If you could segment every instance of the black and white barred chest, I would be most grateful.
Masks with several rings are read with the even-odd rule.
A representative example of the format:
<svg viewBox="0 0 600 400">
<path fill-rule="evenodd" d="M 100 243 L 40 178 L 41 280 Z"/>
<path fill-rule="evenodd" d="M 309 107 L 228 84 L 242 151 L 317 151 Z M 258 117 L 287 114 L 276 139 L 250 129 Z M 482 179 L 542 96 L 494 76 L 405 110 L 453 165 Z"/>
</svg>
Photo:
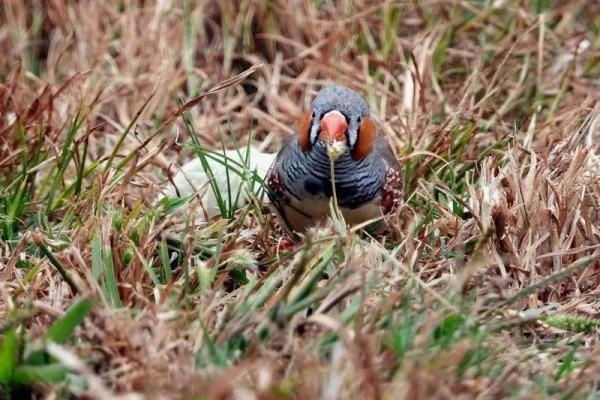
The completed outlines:
<svg viewBox="0 0 600 400">
<path fill-rule="evenodd" d="M 282 182 L 285 191 L 299 200 L 329 198 L 333 196 L 333 185 L 331 181 L 335 182 L 335 190 L 339 206 L 353 209 L 373 200 L 379 196 L 384 183 L 385 175 L 385 165 L 374 165 L 373 160 L 367 159 L 360 161 L 351 160 L 350 155 L 343 155 L 334 165 L 334 178 L 331 177 L 331 168 L 326 153 L 313 151 L 292 159 L 282 160 L 281 168 L 282 172 Z"/>
</svg>

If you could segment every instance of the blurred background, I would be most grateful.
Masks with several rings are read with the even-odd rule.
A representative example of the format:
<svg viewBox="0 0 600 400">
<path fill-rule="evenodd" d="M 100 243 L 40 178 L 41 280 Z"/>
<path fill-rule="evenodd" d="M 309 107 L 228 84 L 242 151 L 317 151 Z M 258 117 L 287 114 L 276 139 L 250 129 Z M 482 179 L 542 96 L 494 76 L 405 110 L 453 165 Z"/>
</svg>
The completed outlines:
<svg viewBox="0 0 600 400">
<path fill-rule="evenodd" d="M 90 149 L 98 156 L 109 150 L 146 100 L 151 98 L 136 124 L 136 138 L 128 137 L 127 142 L 145 139 L 182 103 L 202 93 L 219 82 L 261 63 L 262 67 L 240 84 L 208 97 L 189 111 L 195 127 L 207 146 L 216 146 L 219 134 L 243 140 L 249 134 L 259 143 L 272 134 L 276 149 L 278 140 L 293 133 L 297 115 L 307 107 L 313 94 L 324 84 L 334 82 L 352 87 L 367 97 L 380 128 L 395 144 L 397 150 L 407 146 L 426 148 L 433 132 L 457 117 L 474 122 L 486 135 L 476 139 L 481 147 L 514 133 L 527 133 L 532 141 L 552 142 L 565 134 L 560 122 L 597 100 L 599 68 L 599 3 L 594 1 L 443 1 L 278 1 L 256 0 L 216 1 L 27 1 L 5 0 L 1 4 L 0 51 L 0 75 L 5 85 L 13 85 L 11 101 L 4 100 L 4 111 L 23 115 L 31 102 L 47 88 L 52 99 L 52 113 L 66 122 L 69 116 L 87 107 L 94 133 Z M 185 139 L 184 131 L 171 127 L 168 150 Z M 543 124 L 533 132 L 527 132 L 533 117 Z M 60 131 L 50 129 L 46 134 L 60 143 Z M 165 152 L 171 161 L 178 153 Z"/>
</svg>

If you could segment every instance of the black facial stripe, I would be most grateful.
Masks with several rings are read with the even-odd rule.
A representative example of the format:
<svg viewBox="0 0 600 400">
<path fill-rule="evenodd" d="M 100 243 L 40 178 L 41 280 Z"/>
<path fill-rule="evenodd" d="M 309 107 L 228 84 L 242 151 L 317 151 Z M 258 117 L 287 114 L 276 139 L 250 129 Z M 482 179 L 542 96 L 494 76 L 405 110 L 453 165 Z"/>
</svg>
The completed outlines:
<svg viewBox="0 0 600 400">
<path fill-rule="evenodd" d="M 317 131 L 317 132 L 314 139 L 312 144 L 314 145 L 319 139 L 319 137 L 321 132 L 320 123 L 318 128 Z M 311 123 L 311 129 L 312 127 L 312 121 Z"/>
<path fill-rule="evenodd" d="M 357 143 L 361 133 L 361 126 L 360 121 L 357 125 L 356 136 L 356 140 L 354 144 L 355 146 L 356 144 Z"/>
</svg>

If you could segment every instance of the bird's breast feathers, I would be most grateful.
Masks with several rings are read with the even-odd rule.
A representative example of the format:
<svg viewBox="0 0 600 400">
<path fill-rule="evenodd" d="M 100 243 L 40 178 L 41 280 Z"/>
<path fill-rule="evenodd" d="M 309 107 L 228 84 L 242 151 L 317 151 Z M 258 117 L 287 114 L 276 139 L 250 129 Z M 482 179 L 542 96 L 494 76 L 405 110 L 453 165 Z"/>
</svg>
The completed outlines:
<svg viewBox="0 0 600 400">
<path fill-rule="evenodd" d="M 269 175 L 267 182 L 270 189 L 270 195 L 273 205 L 286 224 L 294 230 L 301 231 L 318 221 L 326 219 L 330 214 L 330 200 L 333 195 L 333 191 L 330 180 L 315 180 L 314 177 L 305 176 L 298 181 L 284 182 L 284 177 L 274 168 Z M 383 181 L 367 185 L 345 186 L 336 184 L 336 194 L 339 208 L 346 222 L 350 224 L 357 224 L 369 220 L 378 218 L 397 209 L 402 199 L 402 181 L 400 172 L 387 166 Z M 291 186 L 302 186 L 302 195 L 298 196 L 285 188 Z"/>
</svg>

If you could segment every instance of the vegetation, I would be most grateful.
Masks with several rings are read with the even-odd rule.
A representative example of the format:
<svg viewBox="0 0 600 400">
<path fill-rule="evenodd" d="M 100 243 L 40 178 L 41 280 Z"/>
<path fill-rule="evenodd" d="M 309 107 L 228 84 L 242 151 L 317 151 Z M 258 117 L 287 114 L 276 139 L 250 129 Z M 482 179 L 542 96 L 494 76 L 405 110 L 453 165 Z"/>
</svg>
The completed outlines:
<svg viewBox="0 0 600 400">
<path fill-rule="evenodd" d="M 277 399 L 592 398 L 598 396 L 600 365 L 598 356 L 600 259 L 600 3 L 593 1 L 504 0 L 486 1 L 301 1 L 235 0 L 131 2 L 127 1 L 7 1 L 0 4 L 0 371 L 0 398 L 55 397 L 115 398 Z M 406 201 L 399 214 L 386 219 L 384 232 L 371 233 L 333 221 L 293 245 L 259 195 L 238 210 L 232 196 L 217 196 L 221 215 L 204 221 L 198 198 L 154 200 L 181 164 L 194 157 L 217 158 L 220 150 L 252 143 L 276 152 L 317 90 L 329 81 L 350 86 L 367 97 L 380 132 L 392 144 L 406 168 Z M 226 166 L 256 186 L 261 181 L 238 164 Z"/>
</svg>

